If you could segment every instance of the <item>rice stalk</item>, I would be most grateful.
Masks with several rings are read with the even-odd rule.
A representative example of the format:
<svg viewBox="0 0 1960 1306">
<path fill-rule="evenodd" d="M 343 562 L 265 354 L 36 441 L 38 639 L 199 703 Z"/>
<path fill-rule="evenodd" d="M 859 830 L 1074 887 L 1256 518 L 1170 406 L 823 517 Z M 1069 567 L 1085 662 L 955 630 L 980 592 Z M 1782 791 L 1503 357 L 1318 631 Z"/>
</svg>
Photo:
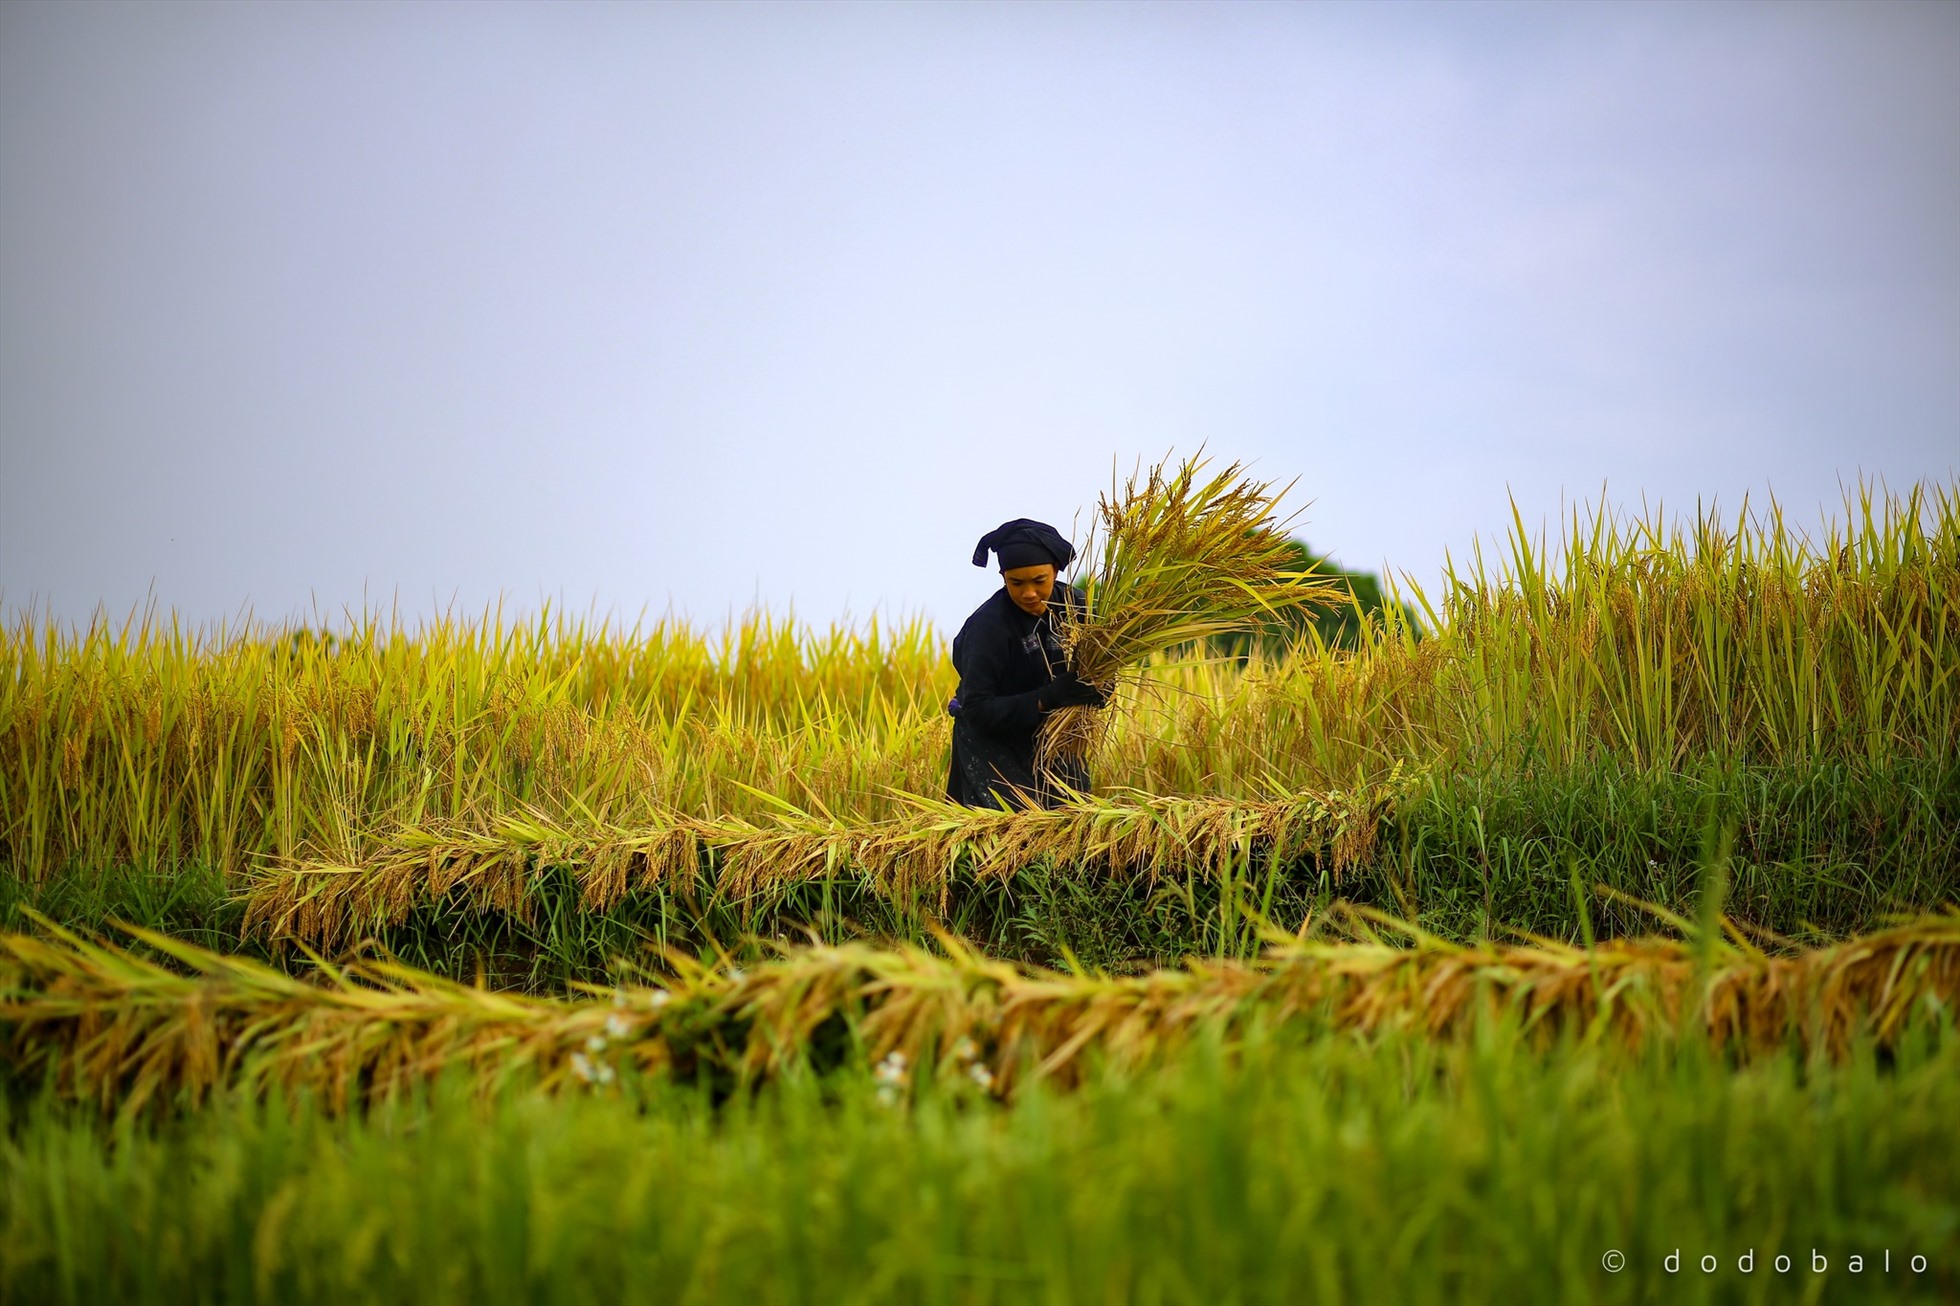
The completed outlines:
<svg viewBox="0 0 1960 1306">
<path fill-rule="evenodd" d="M 245 934 L 333 948 L 401 922 L 414 910 L 436 906 L 530 918 L 539 876 L 562 869 L 575 876 L 585 910 L 607 911 L 635 892 L 673 887 L 706 901 L 739 902 L 804 883 L 854 878 L 887 899 L 936 896 L 943 915 L 957 879 L 1003 882 L 1042 860 L 1077 868 L 1082 874 L 1154 879 L 1193 868 L 1218 878 L 1255 863 L 1286 867 L 1310 859 L 1338 877 L 1370 855 L 1377 829 L 1397 798 L 1394 788 L 1375 786 L 1247 802 L 1224 799 L 1095 796 L 1057 810 L 996 811 L 912 797 L 901 818 L 859 825 L 791 810 L 764 818 L 697 819 L 672 813 L 660 823 L 627 828 L 558 826 L 537 815 L 503 819 L 490 831 L 448 827 L 408 828 L 373 840 L 360 860 L 295 859 L 252 880 L 245 895 Z"/>
<path fill-rule="evenodd" d="M 523 1079 L 549 1091 L 603 1089 L 621 1074 L 724 1075 L 751 1084 L 804 1064 L 819 1032 L 841 1020 L 864 1058 L 900 1054 L 908 1064 L 1008 1092 L 1032 1077 L 1073 1085 L 1093 1060 L 1128 1069 L 1163 1064 L 1204 1030 L 1228 1038 L 1251 1027 L 1371 1035 L 1396 1029 L 1460 1039 L 1494 1016 L 1513 1018 L 1540 1043 L 1574 1035 L 1626 1050 L 1693 1036 L 1739 1056 L 1799 1048 L 1812 1057 L 1841 1059 L 1862 1041 L 1885 1047 L 1922 1019 L 1944 1026 L 1960 993 L 1960 910 L 1951 909 L 1863 937 L 1785 957 L 1735 945 L 1641 938 L 1585 949 L 1531 945 L 1450 945 L 1414 932 L 1414 946 L 1285 939 L 1256 962 L 1210 961 L 1134 977 L 1076 975 L 1012 967 L 944 938 L 944 954 L 856 945 L 795 948 L 744 972 L 676 958 L 674 982 L 562 1000 L 484 992 L 377 960 L 321 969 L 313 983 L 131 927 L 138 942 L 165 955 L 176 968 L 50 927 L 43 935 L 0 934 L 0 1036 L 16 1081 L 48 1080 L 63 1094 L 129 1113 L 153 1104 L 194 1104 L 217 1089 L 307 1089 L 341 1110 L 459 1073 L 487 1091 Z"/>
<path fill-rule="evenodd" d="M 331 632 L 262 626 L 196 630 L 155 611 L 71 628 L 29 611 L 0 622 L 0 876 L 35 885 L 74 872 L 207 870 L 235 882 L 296 858 L 358 864 L 390 829 L 492 828 L 501 817 L 538 809 L 559 825 L 634 828 L 676 812 L 697 818 L 769 818 L 772 793 L 861 825 L 908 812 L 898 793 L 933 793 L 943 784 L 952 675 L 943 640 L 921 623 L 810 631 L 757 613 L 716 633 L 669 622 L 624 630 L 547 614 L 531 621 L 352 614 Z M 1273 779 L 1292 792 L 1379 782 L 1399 764 L 1411 775 L 1524 774 L 1603 763 L 1664 775 L 1707 761 L 1763 767 L 1885 766 L 1904 758 L 1937 776 L 1960 758 L 1960 497 L 1948 483 L 1889 495 L 1860 486 L 1821 534 L 1807 536 L 1778 511 L 1572 515 L 1552 542 L 1516 516 L 1493 549 L 1452 567 L 1440 591 L 1405 590 L 1425 615 L 1425 637 L 1391 622 L 1348 650 L 1304 644 L 1283 656 L 1203 657 L 1183 644 L 1130 664 L 1095 761 L 1103 785 L 1153 794 L 1260 799 Z M 1159 587 L 1172 615 L 1227 588 L 1190 572 Z M 1091 543 L 1099 610 L 1112 612 L 1125 565 Z"/>
<path fill-rule="evenodd" d="M 1329 578 L 1295 569 L 1297 555 L 1285 532 L 1293 521 L 1278 515 L 1278 501 L 1291 488 L 1254 480 L 1238 462 L 1208 473 L 1209 460 L 1200 455 L 1177 464 L 1160 463 L 1099 498 L 1095 525 L 1082 555 L 1094 568 L 1085 583 L 1086 614 L 1068 625 L 1064 638 L 1073 668 L 1081 679 L 1114 696 L 1120 681 L 1154 655 L 1247 627 L 1257 620 L 1301 605 L 1338 603 L 1344 591 Z M 1095 709 L 1068 706 L 1048 716 L 1039 741 L 1046 757 L 1082 757 L 1100 739 L 1105 717 Z"/>
</svg>

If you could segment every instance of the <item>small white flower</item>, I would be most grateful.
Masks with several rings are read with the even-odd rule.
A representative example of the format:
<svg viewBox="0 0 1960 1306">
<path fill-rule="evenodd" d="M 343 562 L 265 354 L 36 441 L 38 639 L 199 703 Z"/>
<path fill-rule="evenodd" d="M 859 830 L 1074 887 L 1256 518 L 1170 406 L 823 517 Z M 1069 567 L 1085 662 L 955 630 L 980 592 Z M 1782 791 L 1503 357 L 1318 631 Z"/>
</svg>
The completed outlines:
<svg viewBox="0 0 1960 1306">
<path fill-rule="evenodd" d="M 973 1039 L 967 1036 L 962 1036 L 956 1043 L 954 1049 L 955 1056 L 963 1062 L 971 1062 L 977 1059 L 979 1055 L 979 1050 Z"/>
<path fill-rule="evenodd" d="M 977 1086 L 984 1091 L 991 1092 L 994 1085 L 994 1076 L 990 1069 L 983 1063 L 975 1061 L 968 1069 L 968 1075 Z"/>
<path fill-rule="evenodd" d="M 741 967 L 732 966 L 727 969 L 726 978 L 732 982 L 738 982 L 744 978 L 745 972 Z"/>
<path fill-rule="evenodd" d="M 571 1057 L 571 1066 L 575 1074 L 585 1082 L 590 1083 L 595 1082 L 596 1074 L 594 1065 L 584 1054 L 575 1052 Z"/>
<path fill-rule="evenodd" d="M 614 1081 L 615 1073 L 613 1067 L 605 1063 L 599 1063 L 596 1068 L 596 1082 L 601 1085 L 609 1084 Z"/>
<path fill-rule="evenodd" d="M 668 1004 L 672 999 L 672 994 L 664 989 L 655 989 L 647 997 L 648 1006 L 656 1010 Z"/>
<path fill-rule="evenodd" d="M 588 1053 L 596 1054 L 603 1052 L 607 1045 L 607 1041 L 604 1036 L 595 1034 L 587 1038 L 585 1046 Z"/>
<path fill-rule="evenodd" d="M 615 1013 L 609 1015 L 605 1023 L 605 1032 L 614 1039 L 623 1039 L 632 1031 L 628 1022 L 622 1015 Z"/>
<path fill-rule="evenodd" d="M 906 1083 L 908 1076 L 907 1059 L 902 1052 L 894 1050 L 881 1060 L 874 1070 L 874 1080 L 881 1085 L 895 1088 Z"/>
</svg>

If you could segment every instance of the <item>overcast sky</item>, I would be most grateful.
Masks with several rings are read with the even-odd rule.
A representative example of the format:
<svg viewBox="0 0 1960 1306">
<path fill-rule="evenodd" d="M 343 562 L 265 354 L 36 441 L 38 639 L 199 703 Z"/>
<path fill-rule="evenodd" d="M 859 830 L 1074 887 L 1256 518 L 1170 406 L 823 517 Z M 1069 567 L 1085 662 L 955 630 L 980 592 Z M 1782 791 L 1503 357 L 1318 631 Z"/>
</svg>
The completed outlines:
<svg viewBox="0 0 1960 1306">
<path fill-rule="evenodd" d="M 718 621 L 755 602 L 817 622 L 877 612 L 955 623 L 999 581 L 967 561 L 977 535 L 1015 515 L 1085 523 L 1114 466 L 1200 445 L 1298 485 L 1308 539 L 1352 565 L 1435 577 L 1446 551 L 1504 530 L 1510 494 L 1534 521 L 1574 498 L 1684 505 L 1771 489 L 1805 522 L 1859 476 L 1951 483 L 1960 464 L 1960 4 L 1724 5 L 32 5 L 0 5 L 0 600 L 77 618 L 155 598 L 196 621 L 396 602 L 410 615 L 489 601 Z"/>
</svg>

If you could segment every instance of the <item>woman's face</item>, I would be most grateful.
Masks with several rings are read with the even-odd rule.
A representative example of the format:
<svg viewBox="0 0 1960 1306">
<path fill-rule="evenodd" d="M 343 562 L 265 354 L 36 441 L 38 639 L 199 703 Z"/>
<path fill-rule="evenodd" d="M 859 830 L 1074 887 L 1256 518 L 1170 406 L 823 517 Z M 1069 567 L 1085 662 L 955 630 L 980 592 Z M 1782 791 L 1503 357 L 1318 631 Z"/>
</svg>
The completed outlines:
<svg viewBox="0 0 1960 1306">
<path fill-rule="evenodd" d="M 1003 580 L 1010 597 L 1017 607 L 1033 616 L 1042 616 L 1052 594 L 1057 574 L 1054 566 L 1045 564 L 1002 571 Z"/>
</svg>

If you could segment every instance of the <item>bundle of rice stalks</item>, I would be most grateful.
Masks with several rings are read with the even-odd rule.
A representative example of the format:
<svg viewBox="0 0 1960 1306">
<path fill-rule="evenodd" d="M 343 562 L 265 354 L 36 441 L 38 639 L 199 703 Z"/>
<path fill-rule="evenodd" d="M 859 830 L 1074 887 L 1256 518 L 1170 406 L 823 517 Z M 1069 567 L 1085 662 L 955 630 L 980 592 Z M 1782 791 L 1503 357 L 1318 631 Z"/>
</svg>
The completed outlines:
<svg viewBox="0 0 1960 1306">
<path fill-rule="evenodd" d="M 1294 519 L 1278 517 L 1278 502 L 1290 488 L 1253 480 L 1238 462 L 1207 475 L 1208 460 L 1200 454 L 1170 470 L 1160 463 L 1099 499 L 1096 523 L 1082 555 L 1094 570 L 1085 583 L 1087 614 L 1070 626 L 1064 638 L 1078 677 L 1112 695 L 1125 674 L 1151 656 L 1219 634 L 1246 629 L 1258 620 L 1300 605 L 1339 603 L 1346 595 L 1331 579 L 1295 569 L 1297 557 L 1285 533 Z M 1044 725 L 1041 745 L 1047 757 L 1082 757 L 1098 741 L 1101 718 L 1093 709 L 1069 707 L 1051 714 Z"/>
<path fill-rule="evenodd" d="M 193 1106 L 215 1088 L 305 1089 L 339 1110 L 423 1084 L 445 1072 L 466 1072 L 488 1089 L 518 1075 L 554 1089 L 580 1073 L 573 1055 L 635 1019 L 597 1003 L 531 999 L 471 988 L 386 963 L 322 968 L 312 983 L 249 960 L 216 954 L 150 931 L 124 927 L 143 944 L 177 963 L 182 972 L 49 926 L 48 937 L 0 936 L 0 1030 L 14 1082 L 30 1086 L 45 1079 L 67 1095 L 131 1113 L 152 1102 Z M 653 1043 L 643 1051 L 656 1056 L 664 1045 Z"/>
<path fill-rule="evenodd" d="M 128 1111 L 150 1102 L 194 1102 L 217 1086 L 306 1088 L 341 1107 L 459 1072 L 487 1090 L 521 1075 L 548 1091 L 607 1086 L 624 1070 L 754 1083 L 800 1064 L 840 1036 L 858 1056 L 1002 1094 L 1030 1078 L 1073 1084 L 1092 1058 L 1129 1069 L 1163 1062 L 1200 1033 L 1390 1031 L 1460 1038 L 1493 1016 L 1517 1021 L 1527 1040 L 1547 1042 L 1569 1032 L 1626 1048 L 1691 1036 L 1741 1054 L 1797 1048 L 1840 1059 L 1862 1038 L 1884 1047 L 1917 1020 L 1946 1024 L 1960 989 L 1960 909 L 1787 958 L 1724 945 L 1648 939 L 1581 949 L 1535 946 L 1452 946 L 1418 935 L 1414 947 L 1287 940 L 1257 963 L 1213 962 L 1123 979 L 1033 971 L 988 959 L 946 939 L 946 955 L 859 946 L 797 948 L 751 970 L 715 969 L 677 957 L 674 983 L 563 1001 L 486 993 L 380 962 L 322 969 L 317 984 L 132 929 L 189 974 L 51 929 L 48 937 L 0 935 L 0 1036 L 15 1077 Z"/>
<path fill-rule="evenodd" d="M 1366 858 L 1397 791 L 1380 786 L 1254 802 L 1204 798 L 1102 797 L 1054 810 L 996 811 L 915 798 L 903 819 L 859 825 L 791 810 L 766 821 L 673 817 L 658 827 L 566 829 L 540 817 L 504 818 L 493 831 L 450 828 L 404 829 L 373 843 L 358 859 L 296 859 L 256 879 L 246 893 L 247 936 L 296 939 L 334 948 L 435 904 L 530 919 L 540 876 L 562 868 L 577 877 L 585 909 L 608 911 L 631 892 L 676 888 L 702 904 L 745 902 L 803 883 L 834 879 L 857 880 L 885 898 L 935 894 L 944 913 L 957 880 L 1002 881 L 1043 860 L 1092 876 L 1219 877 L 1311 861 L 1338 874 Z"/>
</svg>

